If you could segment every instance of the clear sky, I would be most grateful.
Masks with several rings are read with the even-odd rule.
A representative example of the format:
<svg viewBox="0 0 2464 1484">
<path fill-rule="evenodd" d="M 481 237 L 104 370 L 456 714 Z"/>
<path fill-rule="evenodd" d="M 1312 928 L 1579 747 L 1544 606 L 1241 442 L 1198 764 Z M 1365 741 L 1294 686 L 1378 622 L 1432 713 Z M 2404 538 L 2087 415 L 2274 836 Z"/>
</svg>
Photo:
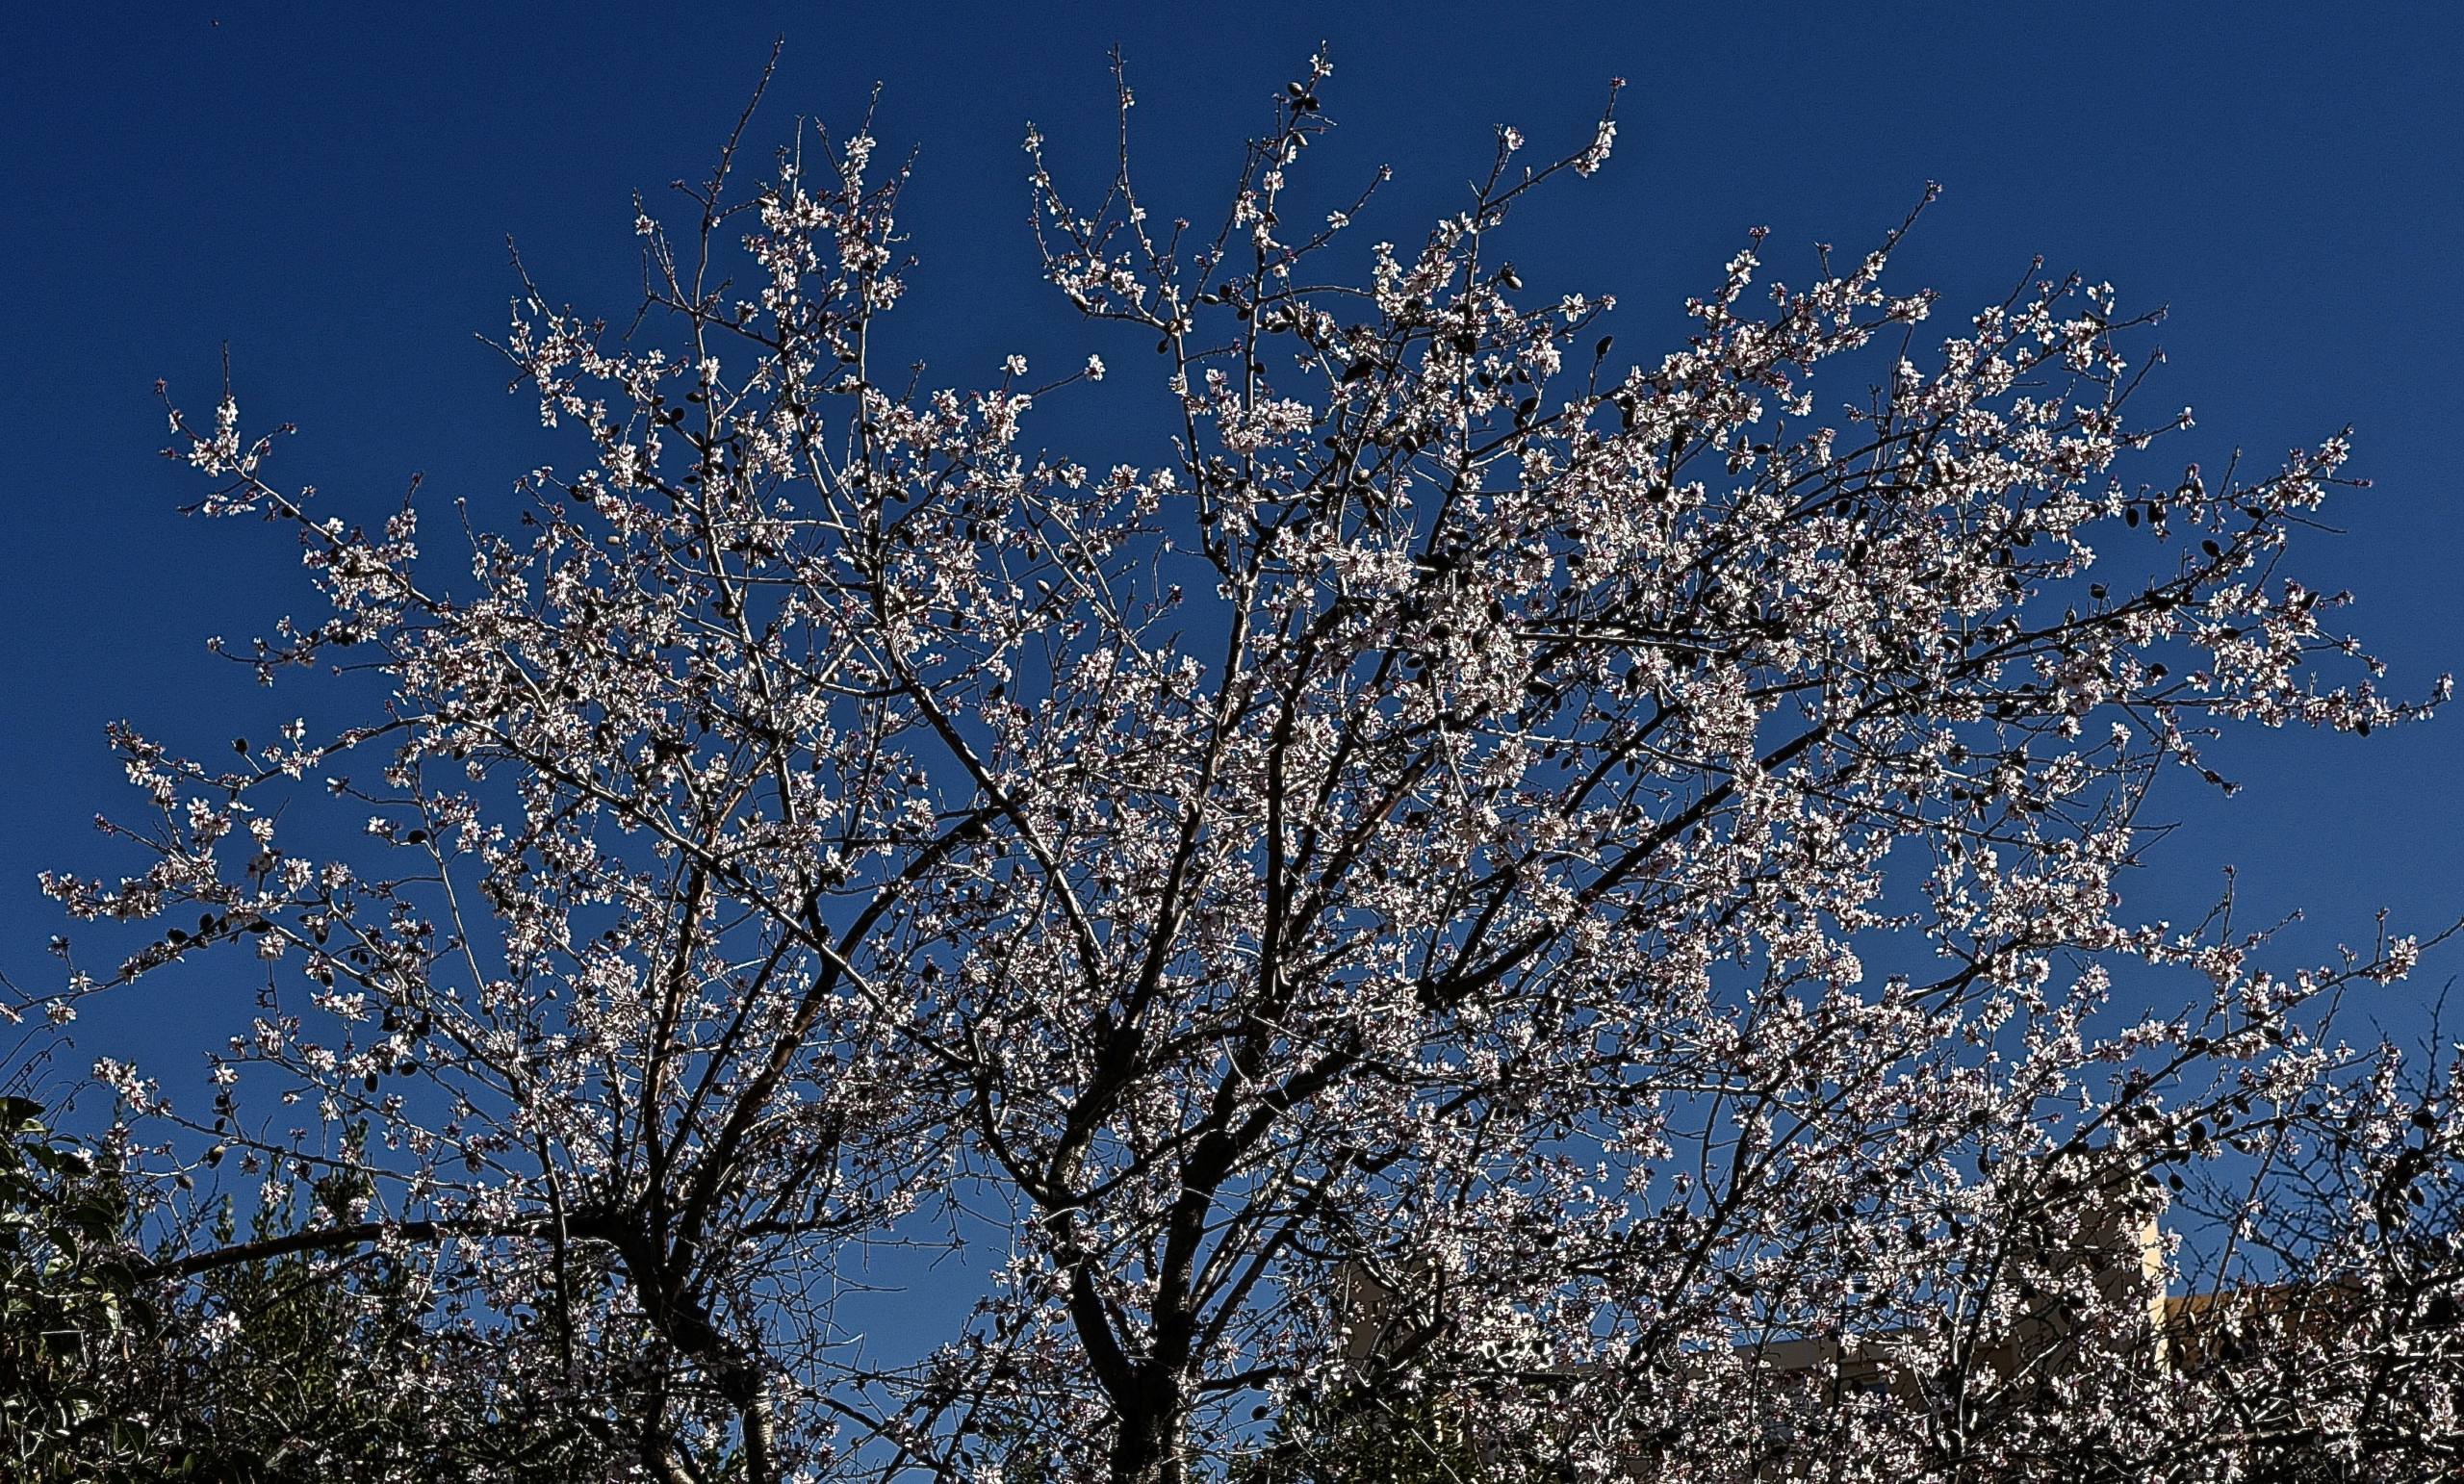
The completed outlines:
<svg viewBox="0 0 2464 1484">
<path fill-rule="evenodd" d="M 381 512 L 420 472 L 433 497 L 505 510 L 515 474 L 575 449 L 544 439 L 478 333 L 504 323 L 508 235 L 551 294 L 623 320 L 635 300 L 631 192 L 705 171 L 777 35 L 787 50 L 752 141 L 767 149 L 803 115 L 843 126 L 880 83 L 879 138 L 919 153 L 905 216 L 922 263 L 899 324 L 937 380 L 985 378 L 1013 348 L 1076 358 L 1096 345 L 1037 278 L 1018 141 L 1033 117 L 1080 183 L 1097 184 L 1112 136 L 1105 51 L 1128 57 L 1149 191 L 1211 217 L 1242 139 L 1322 38 L 1338 65 L 1325 106 L 1342 128 L 1320 166 L 1346 182 L 1397 166 L 1378 234 L 1409 242 L 1487 158 L 1492 125 L 1512 121 L 1543 147 L 1579 142 L 1610 75 L 1629 79 L 1617 158 L 1599 178 L 1551 197 L 1518 251 L 1527 281 L 1617 295 L 1620 348 L 1654 354 L 1750 225 L 1769 224 L 1773 269 L 1802 279 L 1812 241 L 1862 248 L 1937 179 L 1946 194 L 1901 260 L 1900 285 L 1939 284 L 1952 310 L 2000 295 L 2037 253 L 2173 312 L 2157 338 L 2171 358 L 2146 406 L 2196 405 L 2200 426 L 2174 447 L 2215 468 L 2237 444 L 2264 457 L 2352 423 L 2370 491 L 2334 513 L 2348 534 L 2309 544 L 2298 569 L 2363 594 L 2353 617 L 2409 696 L 2464 663 L 2464 514 L 2454 497 L 2464 408 L 2464 306 L 2453 257 L 2464 231 L 2464 10 L 2430 5 L 1542 5 L 770 6 L 469 6 L 272 8 L 232 4 L 9 6 L 0 25 L 0 249 L 12 277 L 0 377 L 19 432 L 0 473 L 0 972 L 33 985 L 57 972 L 42 944 L 63 924 L 33 885 L 38 868 L 133 869 L 89 823 L 132 802 L 101 742 L 116 716 L 202 755 L 320 704 L 313 690 L 263 692 L 202 649 L 310 605 L 290 546 L 264 526 L 178 518 L 201 490 L 164 460 L 158 375 L 199 411 L 212 402 L 225 343 L 249 421 L 301 425 L 274 467 L 355 516 Z M 2362 739 L 2261 734 L 2218 754 L 2247 788 L 2228 804 L 2176 784 L 2159 812 L 2185 820 L 2136 898 L 2178 914 L 2210 898 L 2234 861 L 2247 921 L 2308 906 L 2294 950 L 2366 938 L 2378 907 L 2425 933 L 2464 912 L 2464 715 Z M 183 1093 L 229 1021 L 215 1001 L 153 994 L 88 1026 L 89 1046 L 140 1051 Z M 1100 421 L 1030 425 L 1085 462 L 1150 459 L 1152 447 L 1107 449 Z M 2402 1026 L 2464 958 L 2451 950 L 2386 1010 Z"/>
</svg>

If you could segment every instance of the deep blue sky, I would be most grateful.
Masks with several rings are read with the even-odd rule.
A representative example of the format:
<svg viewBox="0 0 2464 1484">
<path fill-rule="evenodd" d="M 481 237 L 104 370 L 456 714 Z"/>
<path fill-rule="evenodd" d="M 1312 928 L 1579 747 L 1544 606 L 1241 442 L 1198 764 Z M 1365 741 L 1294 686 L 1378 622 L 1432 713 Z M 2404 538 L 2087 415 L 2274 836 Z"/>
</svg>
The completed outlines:
<svg viewBox="0 0 2464 1484">
<path fill-rule="evenodd" d="M 514 474 L 557 454 L 475 334 L 503 325 L 508 234 L 551 293 L 622 319 L 633 302 L 632 193 L 706 168 L 777 34 L 788 50 L 752 139 L 766 150 L 801 113 L 842 124 L 884 84 L 878 137 L 920 155 L 905 216 L 923 259 L 902 331 L 949 381 L 987 376 L 1005 352 L 1127 354 L 1072 324 L 1037 280 L 1017 141 L 1032 116 L 1080 181 L 1097 182 L 1112 130 L 1104 54 L 1116 41 L 1132 65 L 1146 182 L 1168 206 L 1211 218 L 1240 141 L 1322 37 L 1339 66 L 1326 107 L 1343 127 L 1320 163 L 1347 187 L 1381 161 L 1399 171 L 1376 234 L 1408 242 L 1486 158 L 1492 124 L 1513 121 L 1543 146 L 1578 141 L 1610 74 L 1630 79 L 1617 159 L 1597 180 L 1551 198 L 1516 253 L 1534 283 L 1617 294 L 1620 347 L 1650 353 L 1751 224 L 1775 228 L 1766 259 L 1800 280 L 1810 241 L 1862 247 L 1935 178 L 1947 193 L 1902 260 L 1900 284 L 1938 283 L 1955 310 L 2000 294 L 2036 253 L 2172 309 L 2150 407 L 2196 404 L 2201 426 L 2176 448 L 2215 465 L 2238 443 L 2265 455 L 2352 422 L 2374 490 L 2337 512 L 2349 535 L 2310 544 L 2300 569 L 2364 594 L 2354 617 L 2410 694 L 2464 662 L 2464 522 L 2454 498 L 2464 314 L 2452 259 L 2464 230 L 2464 113 L 2453 81 L 2464 23 L 2449 7 L 2252 5 L 1535 6 L 748 7 L 714 21 L 684 6 L 277 9 L 231 6 L 9 8 L 0 27 L 0 241 L 13 280 L 0 376 L 20 434 L 0 470 L 0 971 L 36 985 L 56 971 L 41 943 L 61 923 L 32 884 L 39 867 L 126 868 L 88 821 L 130 802 L 99 734 L 118 715 L 205 755 L 317 703 L 261 692 L 202 652 L 205 635 L 249 636 L 303 599 L 291 548 L 257 525 L 184 522 L 172 508 L 201 492 L 165 461 L 155 377 L 207 408 L 225 341 L 250 422 L 299 423 L 276 469 L 356 514 L 383 509 L 418 471 L 435 498 L 503 501 Z M 2234 861 L 2253 916 L 2308 906 L 2307 949 L 2364 935 L 2378 906 L 2426 931 L 2464 910 L 2460 717 L 2368 739 L 2255 736 L 2222 754 L 2251 787 L 2226 806 L 2176 786 L 2167 812 L 2187 819 L 2142 895 L 2175 911 L 2206 899 Z M 183 1092 L 222 1013 L 157 995 L 91 1024 L 89 1041 L 153 1050 Z M 1043 425 L 1088 463 L 1152 456 L 1083 440 L 1100 424 Z M 2427 964 L 2430 990 L 2464 959 L 2454 952 Z"/>
</svg>

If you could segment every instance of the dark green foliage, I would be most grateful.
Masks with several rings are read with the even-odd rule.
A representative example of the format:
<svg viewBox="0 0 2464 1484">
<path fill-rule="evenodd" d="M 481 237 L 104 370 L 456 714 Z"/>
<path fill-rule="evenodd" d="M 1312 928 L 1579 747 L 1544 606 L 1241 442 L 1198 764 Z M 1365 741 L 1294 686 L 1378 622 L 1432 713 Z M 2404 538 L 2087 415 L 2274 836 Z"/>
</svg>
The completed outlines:
<svg viewBox="0 0 2464 1484">
<path fill-rule="evenodd" d="M 1518 1462 L 1482 1447 L 1472 1438 L 1463 1398 L 1424 1394 L 1383 1394 L 1364 1387 L 1318 1403 L 1297 1406 L 1278 1420 L 1262 1452 L 1234 1470 L 1233 1484 L 1465 1484 L 1525 1479 L 1530 1472 Z"/>
<path fill-rule="evenodd" d="M 240 1484 L 309 1484 L 313 1481 L 581 1480 L 621 1476 L 605 1425 L 586 1407 L 503 1384 L 466 1361 L 456 1327 L 436 1322 L 423 1284 L 407 1266 L 366 1252 L 342 1263 L 294 1253 L 222 1267 L 196 1282 L 158 1277 L 137 1239 L 137 1193 L 109 1156 L 49 1131 L 37 1105 L 9 1097 L 0 1109 L 0 1477 L 30 1484 L 184 1479 Z M 253 1222 L 251 1239 L 281 1236 L 300 1214 L 278 1209 Z M 226 1209 L 219 1237 L 235 1236 Z"/>
<path fill-rule="evenodd" d="M 120 1182 L 87 1150 L 48 1133 L 38 1105 L 13 1097 L 0 1100 L 0 1471 L 24 1481 L 135 1478 L 178 1471 L 179 1460 L 164 1457 L 148 1405 L 151 1342 L 160 1322 L 123 1240 L 130 1208 Z"/>
</svg>

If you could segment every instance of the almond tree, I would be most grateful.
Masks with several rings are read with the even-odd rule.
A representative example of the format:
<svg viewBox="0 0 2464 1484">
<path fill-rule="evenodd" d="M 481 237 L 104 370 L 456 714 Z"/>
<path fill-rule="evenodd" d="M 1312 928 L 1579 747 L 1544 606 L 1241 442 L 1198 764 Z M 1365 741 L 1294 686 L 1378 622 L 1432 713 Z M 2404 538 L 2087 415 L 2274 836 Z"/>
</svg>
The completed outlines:
<svg viewBox="0 0 2464 1484">
<path fill-rule="evenodd" d="M 387 695 L 362 725 L 192 760 L 123 728 L 114 740 L 158 812 L 117 832 L 152 857 L 131 880 L 47 879 L 73 913 L 174 925 L 113 972 L 75 975 L 52 1010 L 194 958 L 265 960 L 265 1011 L 215 1058 L 212 1113 L 189 1113 L 135 1068 L 100 1067 L 166 1177 L 199 1161 L 321 1192 L 330 1220 L 164 1262 L 167 1283 L 273 1255 L 423 1254 L 439 1323 L 480 1343 L 511 1383 L 569 1398 L 652 1477 L 1193 1477 L 1264 1443 L 1265 1419 L 1377 1395 L 1468 1414 L 1480 1456 L 1605 1476 L 1647 1457 L 1667 1477 L 2034 1477 L 2089 1455 L 2146 1477 L 2234 1477 L 2262 1464 L 2229 1390 L 2143 1365 L 2152 1292 L 2086 1259 L 2147 1174 L 2187 1164 L 2268 1181 L 2296 1155 L 2366 1175 L 2389 1144 L 2320 1145 L 2323 1098 L 2377 1129 L 2404 1100 L 2323 1025 L 2336 994 L 2407 971 L 2413 938 L 2296 973 L 2222 915 L 2187 934 L 2119 910 L 2160 775 L 2230 789 L 2199 749 L 2229 723 L 2368 732 L 2429 708 L 2388 699 L 2324 594 L 2281 570 L 2288 539 L 2346 479 L 2346 439 L 2208 473 L 2146 450 L 2190 420 L 2135 411 L 2149 322 L 2104 285 L 2039 274 L 1936 339 L 1933 295 L 1885 286 L 1893 244 L 1764 285 L 1758 233 L 1702 299 L 1681 349 L 1628 362 L 1603 331 L 1610 299 L 1528 287 L 1504 254 L 1526 195 L 1604 166 L 1617 125 L 1538 166 L 1512 127 L 1470 197 L 1412 247 L 1352 245 L 1369 193 L 1329 206 L 1297 184 L 1331 68 L 1321 60 L 1283 92 L 1212 234 L 1147 210 L 1126 153 L 1099 200 L 1073 205 L 1029 132 L 1030 185 L 1046 275 L 1105 337 L 1077 371 L 1038 381 L 1022 356 L 968 391 L 891 375 L 904 169 L 878 170 L 869 136 L 803 141 L 749 194 L 732 190 L 733 141 L 676 224 L 639 214 L 650 301 L 624 337 L 524 286 L 503 350 L 578 459 L 463 510 L 468 576 L 421 555 L 414 507 L 362 530 L 276 481 L 227 391 L 210 426 L 171 418 L 214 516 L 260 515 L 295 533 L 327 608 L 237 654 L 266 678 L 330 665 L 374 677 Z M 874 1246 L 989 1239 L 979 1304 L 927 1357 L 886 1356 L 837 1296 Z M 1155 437 L 1079 459 L 1027 450 L 1030 407 L 1070 385 L 1162 416 Z M 2234 1271 L 2380 1278 L 2393 1259 L 2340 1215 Z M 1827 1343 L 1822 1388 L 1764 1386 L 1770 1344 Z M 2451 1180 L 2456 1111 L 2432 1097 L 2417 1179 Z M 357 850 L 311 833 L 318 793 L 368 823 Z M 2361 1414 L 2284 1395 L 2332 1449 Z M 1160 400 L 1107 383 L 1105 355 L 1154 369 Z M 2293 1390 L 2359 1373 L 2320 1361 L 2279 1376 Z M 2248 1200 L 2217 1217 L 2231 1241 L 2258 1230 Z M 2367 1404 L 2436 1409 L 2433 1382 Z"/>
</svg>

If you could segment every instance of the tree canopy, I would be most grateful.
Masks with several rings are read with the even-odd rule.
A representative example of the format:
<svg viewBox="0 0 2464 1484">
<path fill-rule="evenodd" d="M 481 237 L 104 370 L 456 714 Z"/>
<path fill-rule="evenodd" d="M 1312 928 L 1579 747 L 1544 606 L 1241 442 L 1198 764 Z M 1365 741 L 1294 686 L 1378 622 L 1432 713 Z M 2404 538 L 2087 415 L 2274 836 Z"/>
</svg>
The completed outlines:
<svg viewBox="0 0 2464 1484">
<path fill-rule="evenodd" d="M 894 370 L 907 183 L 867 134 L 804 134 L 748 189 L 734 141 L 675 216 L 639 212 L 647 297 L 620 333 L 524 279 L 501 351 L 574 455 L 447 523 L 415 503 L 362 526 L 283 481 L 227 387 L 208 422 L 170 414 L 208 517 L 258 517 L 295 542 L 323 609 L 231 652 L 271 683 L 343 671 L 358 720 L 192 757 L 130 727 L 114 737 L 145 806 L 116 828 L 136 874 L 46 878 L 72 915 L 153 924 L 143 948 L 28 997 L 56 1020 L 193 961 L 263 976 L 262 1011 L 214 1054 L 208 1108 L 111 1062 L 116 1289 L 275 1346 L 327 1416 L 433 1427 L 387 1469 L 678 1480 L 1339 1477 L 1418 1466 L 1573 1478 L 2223 1479 L 2452 1465 L 2457 1107 L 2452 1069 L 2342 1038 L 2339 998 L 2406 974 L 2422 944 L 2393 929 L 2341 961 L 2292 965 L 2224 911 L 2188 932 L 2122 908 L 2159 780 L 2230 788 L 2201 751 L 2221 728 L 2300 726 L 2365 736 L 2441 702 L 2392 697 L 2289 547 L 2347 481 L 2341 433 L 2264 466 L 2169 456 L 2189 415 L 2140 410 L 2150 321 L 2107 284 L 2038 270 L 1943 332 L 1934 294 L 1890 282 L 1888 239 L 1768 279 L 1758 233 L 1690 304 L 1692 336 L 1661 356 L 1620 355 L 1605 295 L 1526 283 L 1509 256 L 1518 211 L 1610 162 L 1613 107 L 1543 164 L 1512 127 L 1462 204 L 1408 245 L 1364 245 L 1375 196 L 1305 183 L 1332 67 L 1318 60 L 1287 88 L 1217 217 L 1150 211 L 1126 142 L 1112 179 L 1072 194 L 1029 134 L 1028 177 L 1046 276 L 1100 338 L 1072 371 L 944 387 Z M 943 1245 L 978 1295 L 903 1353 L 861 1318 L 871 1254 Z M 1122 447 L 1033 452 L 1032 409 L 1059 397 L 1120 399 Z M 245 1235 L 199 1216 L 202 1178 L 283 1216 Z M 2196 1271 L 2114 1256 L 2161 1208 Z M 277 1399 L 260 1368 L 203 1403 L 219 1427 Z"/>
</svg>

